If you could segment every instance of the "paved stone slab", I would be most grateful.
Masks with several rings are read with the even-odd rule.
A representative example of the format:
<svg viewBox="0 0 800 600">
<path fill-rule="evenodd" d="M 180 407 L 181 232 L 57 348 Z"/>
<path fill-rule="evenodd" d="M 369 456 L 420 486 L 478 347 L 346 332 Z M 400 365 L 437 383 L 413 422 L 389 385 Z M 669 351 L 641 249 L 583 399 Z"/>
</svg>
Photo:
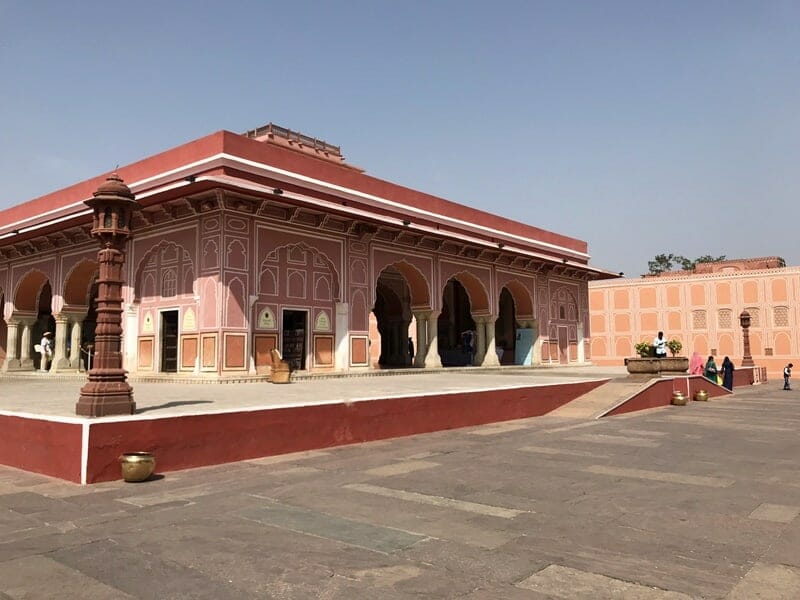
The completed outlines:
<svg viewBox="0 0 800 600">
<path fill-rule="evenodd" d="M 255 598 L 243 590 L 238 590 L 228 582 L 209 578 L 199 571 L 176 563 L 165 557 L 158 557 L 120 544 L 112 540 L 100 540 L 86 544 L 57 550 L 49 555 L 51 559 L 73 570 L 132 596 L 140 599 L 180 598 L 212 599 Z"/>
<path fill-rule="evenodd" d="M 580 434 L 582 435 L 571 436 L 566 439 L 574 441 L 625 446 L 640 447 L 657 447 L 661 444 L 657 441 L 650 439 L 635 438 L 624 436 L 604 434 Z"/>
<path fill-rule="evenodd" d="M 754 519 L 774 522 L 779 523 L 788 523 L 795 519 L 800 513 L 800 509 L 796 506 L 790 506 L 766 503 L 762 503 L 748 517 Z"/>
<path fill-rule="evenodd" d="M 309 510 L 285 505 L 268 498 L 262 498 L 266 501 L 262 506 L 245 509 L 238 512 L 239 517 L 264 524 L 341 542 L 370 550 L 387 553 L 399 551 L 425 539 L 426 536 L 384 527 L 380 527 Z"/>
<path fill-rule="evenodd" d="M 664 482 L 712 487 L 728 487 L 734 484 L 735 480 L 722 478 L 690 475 L 663 471 L 656 471 L 650 470 L 615 467 L 603 465 L 594 465 L 585 468 L 584 470 L 591 473 L 601 474 L 613 476 Z"/>
<path fill-rule="evenodd" d="M 431 505 L 507 519 L 511 519 L 525 512 L 519 510 L 480 504 L 453 499 L 388 488 L 366 484 L 350 484 L 343 487 L 361 492 L 399 499 L 405 501 Z"/>
<path fill-rule="evenodd" d="M 416 461 L 406 461 L 365 470 L 365 474 L 373 476 L 386 477 L 410 473 L 418 470 L 436 468 L 441 464 L 430 461 L 414 460 Z"/>
<path fill-rule="evenodd" d="M 605 456 L 590 451 L 548 447 L 544 446 L 534 446 L 530 445 L 519 448 L 520 451 L 548 455 L 558 455 L 570 457 L 585 457 L 596 458 Z"/>
<path fill-rule="evenodd" d="M 617 598 L 628 600 L 692 600 L 689 596 L 679 593 L 656 589 L 608 577 L 600 574 L 590 573 L 558 565 L 551 565 L 518 584 L 522 588 L 529 589 L 546 594 L 550 597 L 567 600 L 596 600 L 600 598 L 610 599 Z"/>
<path fill-rule="evenodd" d="M 0 592 L 0 600 L 40 599 L 51 598 L 79 598 L 83 600 L 131 600 L 140 596 L 129 595 L 120 590 L 61 564 L 45 556 L 34 556 L 0 563 L 0 586 L 6 593 Z"/>
<path fill-rule="evenodd" d="M 726 600 L 752 600 L 756 599 L 775 600 L 796 600 L 800 595 L 800 569 L 779 565 L 759 564 L 754 566 L 726 598 Z"/>
</svg>

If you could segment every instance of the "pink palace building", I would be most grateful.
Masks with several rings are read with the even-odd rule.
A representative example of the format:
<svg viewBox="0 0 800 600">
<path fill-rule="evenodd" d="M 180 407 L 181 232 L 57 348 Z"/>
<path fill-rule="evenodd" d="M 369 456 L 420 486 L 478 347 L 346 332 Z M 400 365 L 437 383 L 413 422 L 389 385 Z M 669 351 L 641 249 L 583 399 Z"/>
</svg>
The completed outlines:
<svg viewBox="0 0 800 600">
<path fill-rule="evenodd" d="M 267 374 L 271 363 L 270 351 L 276 347 L 297 371 L 317 372 L 402 367 L 433 368 L 452 365 L 582 363 L 589 362 L 589 281 L 614 277 L 611 273 L 590 266 L 586 242 L 499 217 L 366 175 L 363 170 L 345 162 L 337 146 L 270 124 L 244 134 L 221 131 L 119 169 L 118 173 L 134 193 L 141 208 L 134 218 L 126 255 L 123 324 L 124 366 L 130 373 L 219 377 Z M 82 370 L 90 360 L 96 319 L 97 242 L 89 237 L 92 213 L 84 203 L 106 179 L 105 174 L 0 212 L 0 367 L 4 371 L 32 371 L 41 365 L 35 346 L 46 331 L 54 332 L 54 354 L 50 373 Z"/>
<path fill-rule="evenodd" d="M 695 350 L 705 357 L 714 354 L 719 365 L 724 356 L 729 356 L 736 366 L 740 366 L 743 356 L 744 336 L 739 317 L 745 310 L 750 316 L 749 339 L 752 358 L 756 365 L 765 368 L 770 376 L 779 376 L 787 363 L 800 358 L 800 267 L 786 267 L 783 258 L 773 256 L 698 264 L 694 271 L 674 271 L 640 278 L 592 282 L 590 286 L 591 348 L 593 363 L 601 365 L 622 365 L 625 358 L 635 356 L 634 344 L 641 341 L 652 343 L 658 331 L 664 331 L 666 339 L 678 339 L 684 345 L 680 355 L 690 356 Z"/>
</svg>

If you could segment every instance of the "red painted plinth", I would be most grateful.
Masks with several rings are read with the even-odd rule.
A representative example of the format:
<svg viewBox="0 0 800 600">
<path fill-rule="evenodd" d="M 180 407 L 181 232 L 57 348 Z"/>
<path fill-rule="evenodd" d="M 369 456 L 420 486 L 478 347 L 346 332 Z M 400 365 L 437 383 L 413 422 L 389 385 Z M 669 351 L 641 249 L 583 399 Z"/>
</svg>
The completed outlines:
<svg viewBox="0 0 800 600">
<path fill-rule="evenodd" d="M 0 463 L 21 469 L 80 483 L 81 476 L 82 424 L 55 421 L 32 417 L 0 415 Z"/>
<path fill-rule="evenodd" d="M 119 455 L 125 452 L 144 451 L 155 453 L 158 473 L 301 451 L 410 435 L 543 415 L 606 382 L 602 381 L 419 396 L 293 407 L 161 417 L 137 416 L 122 418 L 65 422 L 45 421 L 36 418 L 8 417 L 0 425 L 14 434 L 0 439 L 0 463 L 78 482 L 92 483 L 120 479 Z"/>
</svg>

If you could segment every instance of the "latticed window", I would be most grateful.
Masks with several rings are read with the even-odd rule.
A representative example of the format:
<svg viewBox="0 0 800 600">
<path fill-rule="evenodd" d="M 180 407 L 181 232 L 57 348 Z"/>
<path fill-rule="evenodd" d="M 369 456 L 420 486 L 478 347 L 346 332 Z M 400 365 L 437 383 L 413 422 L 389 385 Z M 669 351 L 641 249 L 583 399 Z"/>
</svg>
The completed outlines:
<svg viewBox="0 0 800 600">
<path fill-rule="evenodd" d="M 778 306 L 773 308 L 774 316 L 774 323 L 775 327 L 789 327 L 789 320 L 788 307 L 782 306 Z"/>
<path fill-rule="evenodd" d="M 751 318 L 751 327 L 760 327 L 760 312 L 758 308 L 754 307 L 747 307 L 745 310 L 750 314 Z"/>
<path fill-rule="evenodd" d="M 707 318 L 705 310 L 696 310 L 692 312 L 692 319 L 693 329 L 707 329 Z"/>
<path fill-rule="evenodd" d="M 177 275 L 175 269 L 168 269 L 164 271 L 162 278 L 162 297 L 172 297 L 176 296 L 177 288 Z"/>
<path fill-rule="evenodd" d="M 732 310 L 728 309 L 720 309 L 718 313 L 718 325 L 720 329 L 728 329 L 732 328 Z"/>
</svg>

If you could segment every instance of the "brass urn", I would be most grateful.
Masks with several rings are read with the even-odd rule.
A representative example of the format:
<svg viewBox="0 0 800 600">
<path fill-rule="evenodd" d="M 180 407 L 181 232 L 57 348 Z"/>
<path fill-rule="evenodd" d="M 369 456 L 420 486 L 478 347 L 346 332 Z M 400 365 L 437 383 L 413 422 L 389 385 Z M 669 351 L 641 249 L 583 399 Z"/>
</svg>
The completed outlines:
<svg viewBox="0 0 800 600">
<path fill-rule="evenodd" d="M 131 452 L 120 455 L 118 459 L 120 463 L 122 476 L 126 482 L 141 482 L 147 480 L 153 473 L 155 466 L 155 459 L 153 454 L 149 452 Z"/>
<path fill-rule="evenodd" d="M 687 397 L 680 391 L 674 391 L 672 395 L 671 402 L 672 405 L 683 406 L 687 404 Z"/>
<path fill-rule="evenodd" d="M 697 401 L 708 401 L 708 392 L 705 390 L 699 390 L 695 392 L 694 396 L 694 400 Z"/>
</svg>

